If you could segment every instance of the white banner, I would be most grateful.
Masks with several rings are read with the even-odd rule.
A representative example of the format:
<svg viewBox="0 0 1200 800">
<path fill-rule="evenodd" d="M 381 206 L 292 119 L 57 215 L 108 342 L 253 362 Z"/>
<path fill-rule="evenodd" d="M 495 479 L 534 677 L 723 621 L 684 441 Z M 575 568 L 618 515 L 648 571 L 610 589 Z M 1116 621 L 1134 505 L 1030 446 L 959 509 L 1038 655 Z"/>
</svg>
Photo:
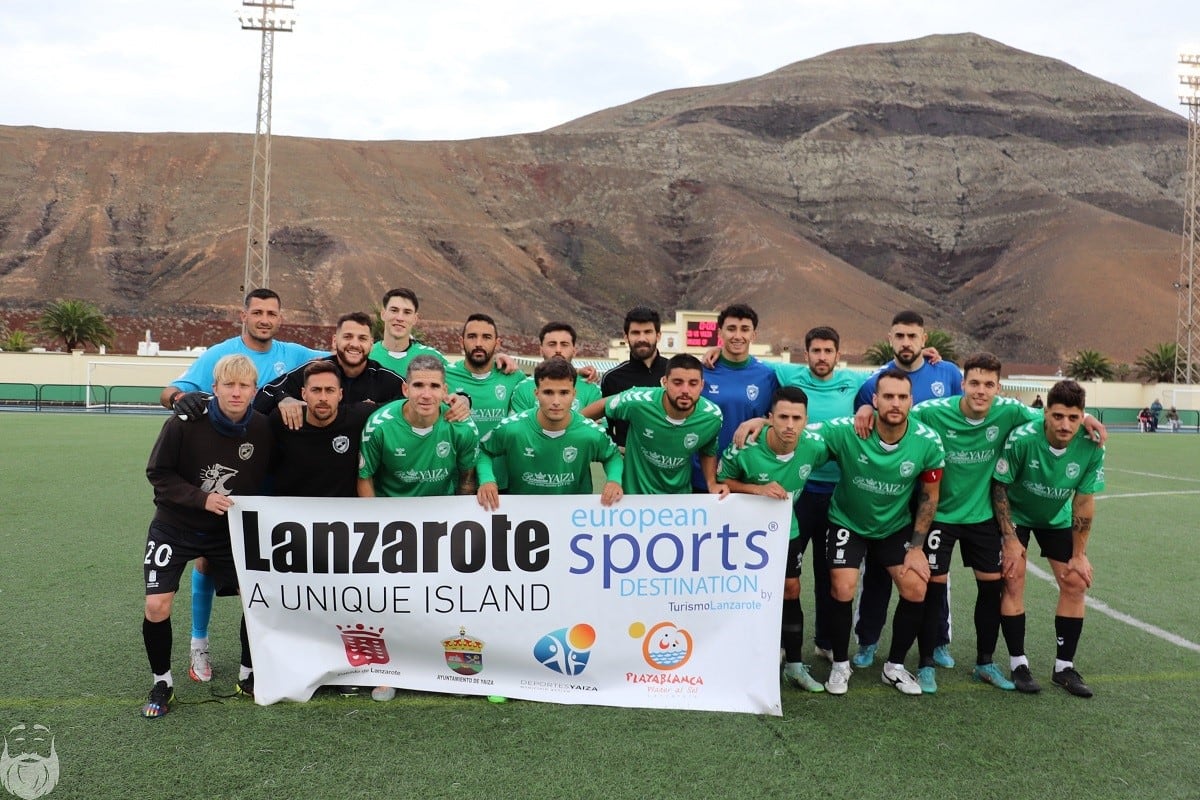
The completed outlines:
<svg viewBox="0 0 1200 800">
<path fill-rule="evenodd" d="M 485 695 L 564 703 L 781 714 L 778 670 L 779 631 L 791 503 L 746 495 L 629 496 L 605 509 L 596 495 L 550 497 L 503 496 L 497 513 L 485 512 L 472 497 L 345 499 L 238 497 L 229 518 L 254 663 L 256 701 L 307 700 L 320 685 L 388 685 L 412 690 Z"/>
</svg>

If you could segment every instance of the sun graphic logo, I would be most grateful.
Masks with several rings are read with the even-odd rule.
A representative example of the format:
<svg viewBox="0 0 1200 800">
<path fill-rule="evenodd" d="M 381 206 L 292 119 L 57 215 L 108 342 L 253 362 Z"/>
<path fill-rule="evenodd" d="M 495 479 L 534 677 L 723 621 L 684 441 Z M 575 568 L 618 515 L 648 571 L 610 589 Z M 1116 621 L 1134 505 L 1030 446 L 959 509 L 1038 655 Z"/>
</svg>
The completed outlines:
<svg viewBox="0 0 1200 800">
<path fill-rule="evenodd" d="M 12 795 L 28 800 L 45 796 L 55 789 L 59 778 L 59 762 L 52 734 L 46 726 L 20 724 L 9 729 L 5 737 L 3 751 L 0 755 L 0 784 Z"/>
<path fill-rule="evenodd" d="M 690 633 L 671 622 L 659 622 L 647 631 L 643 622 L 634 622 L 629 629 L 629 635 L 633 638 L 642 638 L 642 655 L 647 664 L 658 670 L 675 670 L 687 663 L 693 653 L 693 640 Z"/>
<path fill-rule="evenodd" d="M 533 656 L 546 668 L 564 675 L 573 676 L 581 674 L 586 667 L 596 638 L 595 630 L 591 625 L 580 623 L 568 628 L 562 628 L 551 632 L 540 638 L 533 648 Z"/>
</svg>

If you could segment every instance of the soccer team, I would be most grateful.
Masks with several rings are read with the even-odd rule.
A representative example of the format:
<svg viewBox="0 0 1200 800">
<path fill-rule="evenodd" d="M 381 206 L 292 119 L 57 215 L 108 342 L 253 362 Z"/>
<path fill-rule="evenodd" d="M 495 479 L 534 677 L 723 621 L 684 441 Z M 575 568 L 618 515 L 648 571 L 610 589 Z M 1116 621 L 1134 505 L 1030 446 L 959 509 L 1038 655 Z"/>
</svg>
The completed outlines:
<svg viewBox="0 0 1200 800">
<path fill-rule="evenodd" d="M 783 680 L 805 691 L 845 694 L 853 669 L 873 664 L 894 583 L 899 594 L 882 681 L 909 695 L 937 692 L 935 666 L 951 667 L 948 572 L 956 543 L 976 579 L 975 623 L 977 650 L 973 678 L 1003 690 L 1040 691 L 1025 654 L 1024 580 L 1028 540 L 1035 538 L 1058 583 L 1057 652 L 1051 682 L 1082 698 L 1093 694 L 1073 665 L 1093 571 L 1086 554 L 1096 492 L 1103 490 L 1103 428 L 1084 413 L 1085 393 L 1074 381 L 1060 381 L 1047 395 L 1044 412 L 999 396 L 1001 363 L 987 352 L 968 357 L 961 370 L 925 347 L 924 320 L 912 311 L 896 314 L 888 337 L 896 358 L 867 378 L 837 368 L 841 340 L 833 327 L 814 327 L 805 337 L 806 364 L 767 364 L 750 355 L 759 319 L 748 305 L 730 305 L 718 314 L 720 346 L 703 361 L 691 355 L 659 355 L 660 316 L 648 307 L 633 308 L 623 322 L 631 358 L 594 383 L 595 370 L 574 368 L 576 332 L 568 322 L 549 322 L 539 332 L 543 360 L 527 379 L 503 353 L 495 320 L 472 313 L 461 328 L 462 360 L 455 364 L 412 338 L 420 304 L 411 289 L 392 289 L 382 299 L 383 338 L 373 343 L 369 316 L 358 311 L 338 318 L 330 354 L 275 339 L 283 318 L 278 294 L 263 288 L 246 296 L 241 334 L 209 348 L 160 398 L 171 409 L 146 467 L 156 502 L 144 559 L 146 601 L 143 634 L 154 682 L 142 716 L 162 717 L 173 702 L 171 607 L 186 564 L 193 561 L 190 677 L 212 680 L 207 632 L 214 595 L 238 591 L 226 515 L 238 495 L 399 497 L 474 494 L 482 508 L 496 510 L 506 494 L 592 494 L 592 462 L 603 465 L 602 505 L 620 502 L 624 494 L 754 493 L 793 504 L 780 635 Z M 831 663 L 825 683 L 816 680 L 802 657 L 805 624 L 799 596 L 803 555 L 810 542 L 815 605 L 814 652 Z M 253 667 L 243 619 L 238 693 L 253 696 Z M 1011 656 L 1009 678 L 992 661 L 1001 631 Z M 915 642 L 920 656 L 915 677 L 903 664 Z M 862 590 L 855 629 L 853 605 L 861 570 Z M 396 690 L 377 686 L 371 696 L 388 701 Z M 848 655 L 853 627 L 859 651 Z"/>
</svg>

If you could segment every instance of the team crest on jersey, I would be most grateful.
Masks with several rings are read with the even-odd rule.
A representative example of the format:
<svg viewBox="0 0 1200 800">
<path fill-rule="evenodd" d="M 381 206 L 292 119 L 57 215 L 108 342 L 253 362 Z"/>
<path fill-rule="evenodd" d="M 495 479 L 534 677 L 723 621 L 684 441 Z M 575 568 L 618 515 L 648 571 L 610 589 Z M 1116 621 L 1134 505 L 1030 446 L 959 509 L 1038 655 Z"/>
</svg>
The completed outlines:
<svg viewBox="0 0 1200 800">
<path fill-rule="evenodd" d="M 241 460 L 246 461 L 252 457 L 255 449 L 253 443 L 247 442 L 240 445 L 238 449 L 238 456 Z"/>
<path fill-rule="evenodd" d="M 571 463 L 575 461 L 578 455 L 578 449 L 573 446 L 564 447 L 562 455 L 564 462 Z"/>
<path fill-rule="evenodd" d="M 802 479 L 808 480 L 807 479 L 811 473 L 812 469 L 811 465 L 805 464 L 801 465 L 798 471 L 798 476 Z"/>
<path fill-rule="evenodd" d="M 444 440 L 438 442 L 436 450 L 438 457 L 443 458 L 447 457 L 450 454 L 451 446 L 449 442 Z"/>
<path fill-rule="evenodd" d="M 915 466 L 914 462 L 908 461 L 903 461 L 900 466 L 900 475 L 903 477 L 911 477 L 915 471 Z"/>
<path fill-rule="evenodd" d="M 694 433 L 687 433 L 684 438 L 684 447 L 689 450 L 697 446 L 699 441 L 698 435 Z"/>
<path fill-rule="evenodd" d="M 1076 463 L 1072 462 L 1067 464 L 1065 475 L 1070 479 L 1074 479 L 1078 477 L 1080 473 L 1080 466 Z"/>
<path fill-rule="evenodd" d="M 504 400 L 507 394 L 507 388 L 503 385 L 497 385 L 495 388 L 495 396 L 497 400 Z"/>
<path fill-rule="evenodd" d="M 985 432 L 985 436 L 988 442 L 994 442 L 998 438 L 999 432 L 998 426 L 988 426 Z"/>
<path fill-rule="evenodd" d="M 752 402 L 758 398 L 759 394 L 759 388 L 756 384 L 751 384 L 746 386 L 746 394 L 748 399 Z"/>
<path fill-rule="evenodd" d="M 332 440 L 332 447 L 335 452 L 339 454 L 343 454 L 347 452 L 350 445 L 349 437 L 345 435 L 339 435 Z"/>
<path fill-rule="evenodd" d="M 1007 459 L 1002 456 L 997 462 L 995 469 L 996 473 L 1000 475 L 1006 475 L 1009 471 L 1009 465 Z"/>
<path fill-rule="evenodd" d="M 930 390 L 935 397 L 944 397 L 946 390 L 944 383 L 937 381 L 930 384 Z"/>
<path fill-rule="evenodd" d="M 273 367 L 276 377 L 284 374 L 288 371 L 287 366 L 284 362 L 280 361 L 276 361 Z"/>
</svg>

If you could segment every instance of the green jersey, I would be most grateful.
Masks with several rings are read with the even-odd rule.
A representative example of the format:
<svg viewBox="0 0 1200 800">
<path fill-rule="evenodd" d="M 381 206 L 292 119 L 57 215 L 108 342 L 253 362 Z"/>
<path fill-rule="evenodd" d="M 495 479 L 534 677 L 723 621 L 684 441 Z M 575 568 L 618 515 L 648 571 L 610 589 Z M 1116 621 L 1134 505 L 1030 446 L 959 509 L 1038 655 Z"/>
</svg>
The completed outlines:
<svg viewBox="0 0 1200 800">
<path fill-rule="evenodd" d="M 623 467 L 620 451 L 600 425 L 573 411 L 567 429 L 552 432 L 544 430 L 538 422 L 536 410 L 531 409 L 508 417 L 481 439 L 478 466 L 479 483 L 495 482 L 494 465 L 504 463 L 508 476 L 508 491 L 512 494 L 590 494 L 592 490 L 591 465 L 593 461 L 603 463 L 607 480 L 621 483 Z"/>
<path fill-rule="evenodd" d="M 607 398 L 604 413 L 608 419 L 624 420 L 630 423 L 626 444 L 623 489 L 630 494 L 686 494 L 691 492 L 691 459 L 693 454 L 716 456 L 718 451 L 718 438 L 723 420 L 719 407 L 704 398 L 698 398 L 692 413 L 684 420 L 674 420 L 667 416 L 664 406 L 665 389 L 660 388 L 633 388 Z"/>
<path fill-rule="evenodd" d="M 794 503 L 808 480 L 818 467 L 828 461 L 829 455 L 823 438 L 817 433 L 807 430 L 802 431 L 795 450 L 787 454 L 777 454 L 767 443 L 769 428 L 765 427 L 759 434 L 755 443 L 740 448 L 732 444 L 723 453 L 718 472 L 718 480 L 734 479 L 746 484 L 765 485 L 775 481 L 790 494 L 790 502 Z M 798 522 L 794 514 L 790 514 L 791 523 L 789 539 L 793 539 L 799 536 Z"/>
<path fill-rule="evenodd" d="M 940 488 L 935 519 L 941 522 L 965 525 L 983 522 L 993 518 L 990 494 L 990 477 L 1009 434 L 1016 428 L 1028 422 L 1042 420 L 1041 412 L 1011 398 L 996 397 L 985 417 L 980 420 L 970 420 L 961 410 L 962 396 L 954 396 L 925 401 L 914 407 L 910 416 L 936 431 L 941 438 L 945 450 L 946 466 Z"/>
<path fill-rule="evenodd" d="M 1007 490 L 1013 522 L 1018 525 L 1038 528 L 1067 529 L 1072 527 L 1071 502 L 1074 494 L 1094 494 L 1104 490 L 1104 448 L 1093 441 L 1082 426 L 1064 450 L 1052 449 L 1046 438 L 1043 423 L 1038 422 L 1021 425 L 1011 433 L 993 472 L 994 479 L 1009 486 Z"/>
<path fill-rule="evenodd" d="M 835 369 L 826 380 L 822 380 L 813 375 L 809 366 L 779 362 L 773 364 L 780 386 L 799 386 L 808 396 L 807 414 L 810 423 L 818 423 L 844 416 L 853 415 L 855 411 L 855 396 L 869 375 L 844 369 Z M 836 484 L 840 477 L 840 471 L 836 461 L 831 460 L 811 474 L 810 480 Z"/>
<path fill-rule="evenodd" d="M 419 355 L 430 355 L 438 358 L 444 364 L 449 364 L 444 356 L 436 349 L 423 344 L 410 338 L 409 347 L 406 351 L 390 351 L 384 348 L 382 340 L 375 342 L 370 352 L 369 357 L 407 380 L 407 370 L 409 361 Z"/>
<path fill-rule="evenodd" d="M 455 495 L 462 477 L 474 468 L 478 453 L 478 433 L 472 420 L 450 423 L 440 416 L 429 429 L 414 429 L 403 416 L 402 410 L 405 400 L 398 400 L 381 407 L 368 418 L 362 434 L 358 476 L 364 479 L 373 479 L 376 495 L 391 497 Z"/>
<path fill-rule="evenodd" d="M 482 437 L 497 426 L 502 420 L 510 415 L 511 400 L 515 387 L 527 379 L 525 375 L 518 371 L 506 375 L 499 368 L 493 367 L 491 371 L 482 377 L 471 372 L 462 360 L 446 368 L 447 390 L 452 393 L 461 391 L 471 398 L 471 417 Z"/>
<path fill-rule="evenodd" d="M 815 427 L 825 440 L 831 455 L 839 462 L 842 476 L 832 496 L 829 515 L 830 524 L 847 528 L 868 539 L 882 539 L 909 526 L 913 520 L 909 504 L 921 472 L 945 467 L 945 453 L 938 433 L 910 417 L 905 435 L 894 445 L 885 444 L 875 429 L 867 439 L 860 439 L 855 432 L 852 416 L 832 420 Z"/>
<path fill-rule="evenodd" d="M 512 414 L 537 407 L 537 402 L 535 394 L 536 386 L 534 379 L 530 377 L 517 385 L 513 393 L 511 405 Z M 578 411 L 595 401 L 601 399 L 602 395 L 598 386 L 587 381 L 581 376 L 576 377 L 576 396 L 572 403 L 572 411 Z"/>
</svg>

